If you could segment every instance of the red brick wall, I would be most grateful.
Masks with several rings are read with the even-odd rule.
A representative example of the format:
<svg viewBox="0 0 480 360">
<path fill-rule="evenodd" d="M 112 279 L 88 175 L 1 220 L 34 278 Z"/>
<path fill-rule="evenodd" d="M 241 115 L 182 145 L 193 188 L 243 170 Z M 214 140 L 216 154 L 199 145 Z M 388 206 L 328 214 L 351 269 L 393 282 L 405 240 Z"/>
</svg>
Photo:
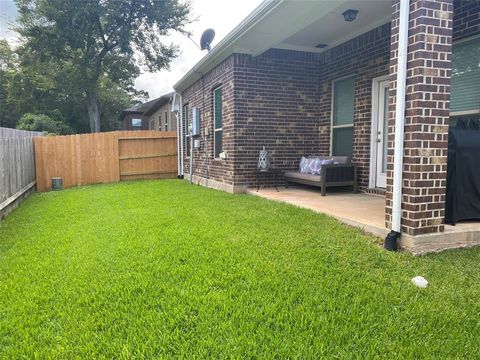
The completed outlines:
<svg viewBox="0 0 480 360">
<path fill-rule="evenodd" d="M 453 39 L 454 41 L 480 33 L 480 0 L 454 0 L 453 5 L 454 12 L 453 17 Z"/>
<path fill-rule="evenodd" d="M 201 119 L 202 135 L 198 137 L 201 141 L 201 147 L 198 149 L 194 149 L 194 165 L 193 167 L 195 176 L 207 177 L 207 170 L 209 179 L 233 185 L 234 144 L 233 142 L 234 134 L 233 130 L 234 122 L 234 93 L 233 72 L 236 56 L 232 55 L 208 73 L 203 76 L 198 74 L 199 80 L 182 93 L 182 97 L 183 105 L 188 104 L 189 108 L 189 118 L 191 121 L 191 112 L 193 107 L 197 107 L 201 109 Z M 223 150 L 228 153 L 228 158 L 224 160 L 220 160 L 214 159 L 213 152 L 213 91 L 217 86 L 222 86 L 223 94 Z M 189 174 L 190 159 L 186 157 L 186 150 L 184 145 L 184 171 L 186 178 Z M 210 133 L 208 140 L 207 158 L 205 151 L 205 140 L 204 131 L 205 127 L 209 127 Z M 182 126 L 185 135 L 187 132 L 183 123 Z"/>
<path fill-rule="evenodd" d="M 200 73 L 197 82 L 183 93 L 183 102 L 189 104 L 190 111 L 193 106 L 203 107 L 202 129 L 207 125 L 211 130 L 206 161 L 203 134 L 201 150 L 195 150 L 195 174 L 205 177 L 209 166 L 209 178 L 229 184 L 253 186 L 255 169 L 259 151 L 264 144 L 271 153 L 273 166 L 284 169 L 296 169 L 300 155 L 308 154 L 328 155 L 330 147 L 331 86 L 334 79 L 352 74 L 356 74 L 355 89 L 354 152 L 353 161 L 359 165 L 359 183 L 361 189 L 367 188 L 369 180 L 372 91 L 372 80 L 376 77 L 389 74 L 390 58 L 391 24 L 386 24 L 323 53 L 318 54 L 272 49 L 258 57 L 236 54 L 229 57 L 203 78 L 203 87 Z M 228 152 L 228 160 L 213 160 L 213 149 L 212 90 L 219 84 L 223 84 L 224 107 L 223 148 Z M 455 0 L 454 37 L 458 39 L 478 32 L 478 10 L 480 0 Z M 436 27 L 427 16 L 420 16 L 418 26 L 427 33 Z M 435 7 L 436 2 L 411 0 L 415 3 L 430 4 Z M 185 159 L 185 174 L 188 174 L 189 159 Z M 418 84 L 424 88 L 431 84 Z M 431 106 L 426 102 L 420 106 Z M 206 94 L 202 100 L 202 91 Z"/>
<path fill-rule="evenodd" d="M 386 24 L 321 54 L 272 49 L 257 57 L 237 54 L 233 55 L 204 77 L 205 106 L 202 101 L 202 80 L 198 81 L 183 93 L 183 102 L 189 104 L 189 109 L 195 106 L 206 107 L 202 117 L 202 128 L 208 126 L 213 131 L 212 108 L 212 89 L 221 84 L 226 84 L 223 89 L 224 103 L 224 148 L 230 157 L 225 161 L 213 160 L 213 136 L 208 147 L 208 160 L 205 160 L 204 140 L 201 150 L 194 151 L 195 157 L 194 174 L 206 177 L 206 164 L 210 163 L 209 178 L 230 184 L 251 186 L 254 182 L 256 165 L 259 152 L 264 145 L 269 150 L 274 168 L 296 169 L 301 156 L 307 154 L 328 155 L 330 150 L 331 84 L 334 79 L 356 73 L 354 137 L 354 162 L 359 163 L 359 178 L 361 189 L 369 186 L 371 101 L 372 81 L 374 77 L 388 74 L 390 26 Z M 189 160 L 185 159 L 185 174 L 189 173 Z"/>
<path fill-rule="evenodd" d="M 443 226 L 446 177 L 451 64 L 452 27 L 453 7 L 452 0 L 436 1 L 412 0 L 410 6 L 409 39 L 407 67 L 407 82 L 405 115 L 405 128 L 402 215 L 402 231 L 411 235 L 415 235 L 443 231 Z M 399 18 L 399 0 L 394 0 L 393 5 L 392 36 L 390 78 L 391 84 L 389 122 L 389 145 L 387 175 L 386 212 L 386 225 L 390 228 L 392 208 L 393 166 L 396 80 L 397 68 Z"/>
<path fill-rule="evenodd" d="M 258 154 L 263 145 L 269 150 L 275 167 L 286 169 L 293 169 L 297 168 L 300 157 L 306 154 L 328 155 L 330 151 L 330 134 L 332 91 L 331 84 L 334 79 L 354 74 L 356 75 L 355 89 L 354 152 L 353 161 L 359 165 L 359 178 L 361 189 L 368 186 L 370 160 L 370 137 L 372 80 L 376 77 L 388 74 L 389 60 L 390 25 L 386 24 L 321 54 L 306 53 L 284 50 L 272 49 L 257 58 L 242 56 L 243 61 L 235 66 L 235 141 L 237 148 L 235 167 L 235 183 L 252 185 Z"/>
<path fill-rule="evenodd" d="M 272 49 L 260 56 L 255 58 L 246 55 L 240 56 L 235 69 L 235 122 L 234 127 L 235 135 L 235 183 L 253 185 L 259 153 L 263 146 L 269 151 L 273 167 L 284 169 L 298 168 L 298 163 L 301 156 L 307 154 L 319 154 L 321 147 L 322 136 L 319 132 L 318 112 L 320 75 L 317 56 L 311 53 Z"/>
</svg>

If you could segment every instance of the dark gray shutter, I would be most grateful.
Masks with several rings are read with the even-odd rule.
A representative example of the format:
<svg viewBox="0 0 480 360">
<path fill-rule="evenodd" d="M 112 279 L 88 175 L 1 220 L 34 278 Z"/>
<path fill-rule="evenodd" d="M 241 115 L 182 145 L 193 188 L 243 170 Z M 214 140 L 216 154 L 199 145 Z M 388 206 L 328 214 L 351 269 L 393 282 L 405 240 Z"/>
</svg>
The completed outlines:
<svg viewBox="0 0 480 360">
<path fill-rule="evenodd" d="M 217 129 L 222 128 L 223 124 L 223 99 L 222 88 L 218 88 L 214 90 L 214 98 L 215 110 L 214 108 L 215 114 L 215 129 Z"/>
</svg>

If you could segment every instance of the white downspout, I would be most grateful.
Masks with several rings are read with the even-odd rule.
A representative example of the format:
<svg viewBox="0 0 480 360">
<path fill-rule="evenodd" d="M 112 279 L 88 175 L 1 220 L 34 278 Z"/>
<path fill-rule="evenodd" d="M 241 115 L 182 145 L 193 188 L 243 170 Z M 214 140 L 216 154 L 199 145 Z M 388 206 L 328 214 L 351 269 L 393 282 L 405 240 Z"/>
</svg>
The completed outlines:
<svg viewBox="0 0 480 360">
<path fill-rule="evenodd" d="M 185 141 L 184 136 L 183 125 L 184 121 L 183 116 L 183 97 L 180 93 L 180 101 L 179 116 L 180 120 L 178 130 L 179 128 L 180 136 L 180 177 L 183 178 L 184 174 L 184 143 Z"/>
<path fill-rule="evenodd" d="M 396 242 L 401 233 L 402 203 L 403 164 L 404 146 L 405 105 L 408 46 L 409 8 L 410 4 L 410 0 L 400 0 L 399 33 L 398 47 L 397 80 L 395 118 L 394 158 L 393 175 L 392 206 L 392 231 L 387 237 L 385 243 L 385 247 L 390 250 L 395 250 L 387 248 L 387 241 L 390 236 L 394 237 L 395 249 L 397 245 Z"/>
<path fill-rule="evenodd" d="M 177 174 L 179 178 L 181 175 L 181 138 L 179 130 L 179 126 L 180 120 L 179 121 L 180 113 L 181 112 L 177 112 L 176 120 L 177 136 L 177 154 L 178 152 L 177 161 L 177 167 L 178 169 Z"/>
<path fill-rule="evenodd" d="M 193 141 L 194 143 L 193 136 L 193 132 L 189 130 L 190 148 L 190 156 L 189 173 L 189 181 L 191 185 L 193 182 L 193 160 L 194 156 L 193 149 L 194 151 Z"/>
</svg>

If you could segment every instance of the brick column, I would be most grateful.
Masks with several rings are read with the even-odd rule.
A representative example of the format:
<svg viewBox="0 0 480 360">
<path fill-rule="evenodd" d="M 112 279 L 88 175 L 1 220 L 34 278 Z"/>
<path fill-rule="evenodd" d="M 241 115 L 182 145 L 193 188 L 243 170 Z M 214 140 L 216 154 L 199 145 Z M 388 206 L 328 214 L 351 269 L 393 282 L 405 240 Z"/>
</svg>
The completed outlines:
<svg viewBox="0 0 480 360">
<path fill-rule="evenodd" d="M 416 235 L 443 231 L 446 181 L 451 63 L 453 0 L 410 0 L 409 36 L 405 116 L 405 128 L 402 213 L 402 231 L 410 235 Z M 392 202 L 393 168 L 396 81 L 399 31 L 399 0 L 393 0 L 392 8 L 393 12 L 392 20 L 391 43 L 389 127 L 386 202 L 386 226 L 391 227 Z"/>
</svg>

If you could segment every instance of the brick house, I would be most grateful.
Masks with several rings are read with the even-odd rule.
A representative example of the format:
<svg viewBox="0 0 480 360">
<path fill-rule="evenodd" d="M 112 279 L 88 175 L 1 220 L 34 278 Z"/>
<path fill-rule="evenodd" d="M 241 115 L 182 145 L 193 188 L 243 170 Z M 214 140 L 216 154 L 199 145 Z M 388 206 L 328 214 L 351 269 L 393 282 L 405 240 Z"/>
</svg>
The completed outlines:
<svg viewBox="0 0 480 360">
<path fill-rule="evenodd" d="M 174 93 L 170 93 L 142 104 L 138 104 L 132 107 L 126 109 L 121 113 L 120 118 L 123 130 L 148 130 L 171 131 L 176 131 L 177 127 L 177 122 L 176 115 L 171 109 L 173 97 Z"/>
<path fill-rule="evenodd" d="M 259 151 L 264 145 L 269 150 L 275 167 L 290 171 L 297 168 L 300 156 L 307 154 L 328 155 L 349 155 L 358 166 L 360 190 L 385 194 L 385 224 L 395 232 L 415 236 L 443 232 L 447 162 L 448 128 L 459 117 L 479 118 L 480 111 L 480 0 L 408 0 L 316 1 L 266 0 L 216 46 L 175 85 L 175 102 L 180 114 L 179 143 L 179 175 L 190 174 L 190 159 L 193 163 L 192 176 L 194 182 L 233 192 L 241 192 L 253 184 Z M 201 131 L 192 154 L 189 129 L 193 107 L 201 110 Z"/>
</svg>

